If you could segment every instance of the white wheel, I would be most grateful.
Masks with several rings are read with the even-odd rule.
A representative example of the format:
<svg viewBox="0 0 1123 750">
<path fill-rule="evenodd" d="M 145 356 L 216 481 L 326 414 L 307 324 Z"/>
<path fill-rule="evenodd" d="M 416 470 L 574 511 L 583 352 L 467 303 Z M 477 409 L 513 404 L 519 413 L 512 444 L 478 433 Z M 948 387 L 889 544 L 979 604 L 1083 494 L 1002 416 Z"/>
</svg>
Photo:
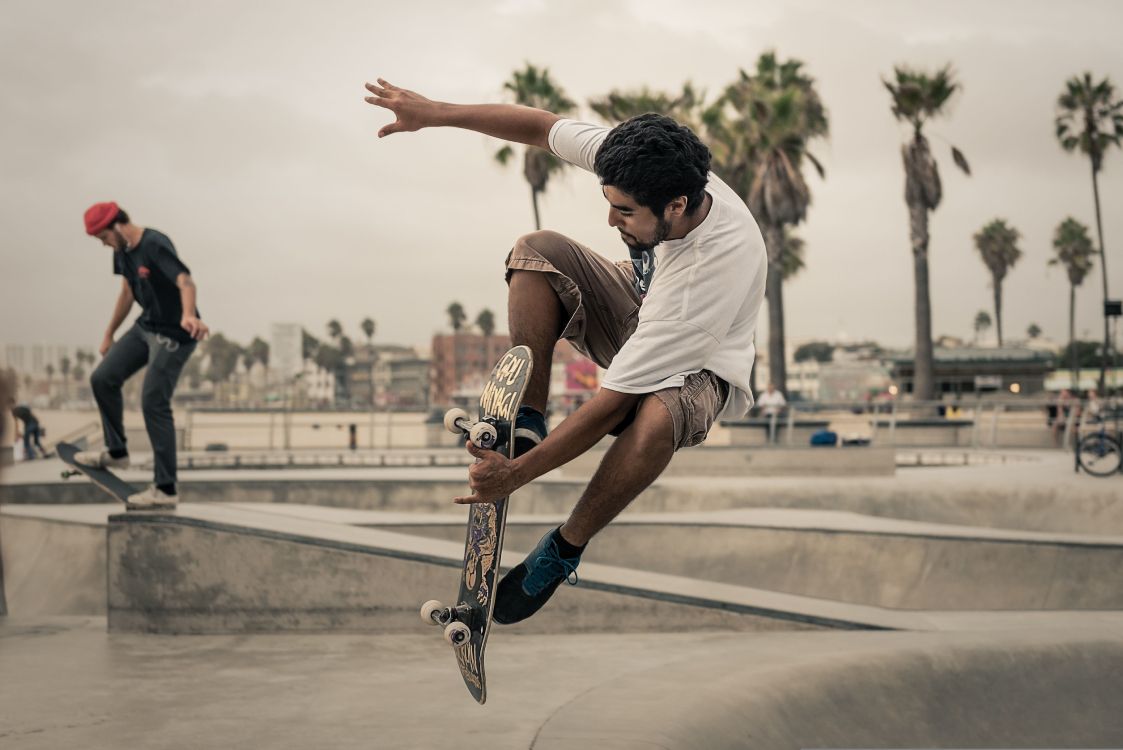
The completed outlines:
<svg viewBox="0 0 1123 750">
<path fill-rule="evenodd" d="M 420 615 L 423 622 L 430 625 L 434 625 L 438 624 L 438 620 L 433 615 L 438 611 L 444 608 L 442 603 L 437 600 L 429 600 L 423 604 L 420 611 Z"/>
<path fill-rule="evenodd" d="M 496 428 L 491 424 L 484 422 L 479 422 L 474 424 L 469 432 L 469 437 L 472 443 L 480 447 L 487 448 L 493 447 L 497 441 L 498 435 Z"/>
<path fill-rule="evenodd" d="M 451 645 L 455 647 L 459 647 L 469 643 L 471 636 L 471 629 L 463 622 L 455 621 L 447 625 L 444 631 L 444 639 Z"/>
<path fill-rule="evenodd" d="M 457 420 L 469 420 L 469 416 L 467 412 L 460 408 L 454 408 L 447 411 L 444 416 L 444 427 L 451 433 L 458 434 L 463 431 L 456 423 Z"/>
</svg>

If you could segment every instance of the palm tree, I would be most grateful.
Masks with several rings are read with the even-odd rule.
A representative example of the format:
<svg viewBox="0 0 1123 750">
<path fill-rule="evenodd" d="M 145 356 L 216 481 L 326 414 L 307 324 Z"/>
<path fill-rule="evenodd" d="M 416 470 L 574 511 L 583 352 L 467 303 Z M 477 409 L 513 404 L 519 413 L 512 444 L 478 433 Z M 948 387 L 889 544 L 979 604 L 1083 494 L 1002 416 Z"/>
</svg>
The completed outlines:
<svg viewBox="0 0 1123 750">
<path fill-rule="evenodd" d="M 783 237 L 784 253 L 781 268 L 781 276 L 783 281 L 787 281 L 799 273 L 805 266 L 804 254 L 805 241 L 785 226 Z"/>
<path fill-rule="evenodd" d="M 327 327 L 329 337 L 334 341 L 338 340 L 342 335 L 343 328 L 337 319 L 333 319 L 328 322 Z"/>
<path fill-rule="evenodd" d="M 1027 329 L 1027 334 L 1028 338 L 1032 340 L 1037 338 L 1042 334 L 1042 329 L 1035 323 L 1031 323 Z"/>
<path fill-rule="evenodd" d="M 1016 228 L 1009 226 L 1001 219 L 994 219 L 973 236 L 975 245 L 991 274 L 994 297 L 996 334 L 999 348 L 1003 346 L 1002 323 L 1002 282 L 1008 272 L 1022 255 L 1022 251 L 1016 245 L 1021 236 Z"/>
<path fill-rule="evenodd" d="M 769 310 L 769 378 L 782 392 L 786 392 L 786 372 L 782 289 L 785 263 L 784 228 L 799 224 L 805 217 L 811 201 L 810 190 L 801 172 L 805 158 L 823 178 L 825 173 L 821 164 L 807 149 L 810 140 L 827 136 L 829 129 L 827 113 L 814 86 L 814 80 L 803 72 L 803 62 L 793 59 L 780 62 L 773 51 L 761 55 L 752 74 L 741 70 L 737 81 L 726 88 L 718 100 L 703 113 L 708 139 L 713 145 L 715 170 L 742 196 L 762 229 L 769 258 L 766 292 Z"/>
<path fill-rule="evenodd" d="M 368 340 L 368 347 L 372 346 L 372 341 L 376 328 L 375 322 L 372 318 L 368 317 L 363 319 L 360 326 L 362 331 Z"/>
<path fill-rule="evenodd" d="M 69 356 L 63 356 L 60 360 L 60 371 L 63 388 L 63 398 L 68 399 L 69 383 L 69 374 L 71 370 L 71 360 Z"/>
<path fill-rule="evenodd" d="M 882 80 L 893 99 L 892 112 L 896 119 L 912 125 L 912 138 L 901 147 L 906 176 L 905 198 L 910 218 L 910 234 L 916 291 L 915 312 L 915 356 L 913 394 L 916 400 L 929 400 L 934 397 L 933 348 L 931 329 L 931 308 L 928 278 L 928 249 L 929 245 L 928 214 L 937 208 L 943 195 L 936 161 L 931 154 L 923 128 L 928 121 L 945 113 L 948 102 L 961 87 L 954 79 L 950 66 L 945 66 L 932 75 L 904 66 L 896 66 L 894 82 Z M 970 174 L 968 163 L 960 151 L 952 146 L 952 160 L 966 174 Z"/>
<path fill-rule="evenodd" d="M 975 340 L 977 344 L 980 335 L 986 332 L 992 326 L 992 320 L 988 312 L 984 310 L 981 310 L 976 314 L 974 322 Z"/>
<path fill-rule="evenodd" d="M 449 317 L 451 326 L 453 329 L 454 333 L 458 333 L 462 328 L 467 316 L 462 305 L 458 302 L 452 302 L 445 311 Z"/>
<path fill-rule="evenodd" d="M 491 336 L 495 329 L 494 313 L 489 309 L 484 308 L 478 315 L 475 324 L 481 331 L 485 338 Z"/>
<path fill-rule="evenodd" d="M 701 136 L 701 107 L 704 95 L 696 91 L 691 83 L 687 82 L 683 85 L 682 92 L 676 95 L 670 95 L 644 87 L 638 90 L 627 91 L 613 90 L 603 97 L 590 99 L 588 103 L 591 109 L 608 122 L 616 124 L 642 114 L 654 112 L 669 117 L 690 128 Z"/>
<path fill-rule="evenodd" d="M 1081 285 L 1092 267 L 1095 249 L 1088 233 L 1088 228 L 1072 217 L 1067 217 L 1055 230 L 1053 241 L 1055 257 L 1048 261 L 1049 265 L 1064 265 L 1070 285 L 1069 314 L 1069 338 L 1070 366 L 1072 374 L 1072 387 L 1076 388 L 1078 384 L 1078 366 L 1075 330 L 1075 300 L 1076 288 Z"/>
<path fill-rule="evenodd" d="M 1085 72 L 1082 77 L 1073 77 L 1066 82 L 1064 92 L 1058 97 L 1055 122 L 1056 135 L 1063 149 L 1070 153 L 1078 150 L 1090 158 L 1105 309 L 1104 322 L 1104 339 L 1099 380 L 1099 391 L 1104 393 L 1110 345 L 1108 318 L 1105 310 L 1109 295 L 1098 183 L 1098 173 L 1102 170 L 1104 156 L 1111 146 L 1119 147 L 1123 138 L 1123 100 L 1116 97 L 1114 87 L 1106 76 L 1101 82 L 1094 82 L 1091 73 Z"/>
<path fill-rule="evenodd" d="M 511 79 L 503 87 L 513 94 L 516 104 L 546 110 L 559 115 L 571 114 L 576 105 L 550 77 L 548 68 L 539 69 L 535 66 L 527 63 L 524 69 L 513 72 Z M 536 230 L 541 228 L 538 196 L 544 192 L 551 175 L 564 167 L 566 163 L 546 150 L 527 146 L 524 155 L 524 175 L 531 189 Z M 499 164 L 506 165 L 514 154 L 512 146 L 506 145 L 494 155 Z"/>
<path fill-rule="evenodd" d="M 269 343 L 259 337 L 254 337 L 249 346 L 249 350 L 255 362 L 261 362 L 267 369 L 269 364 L 270 350 Z"/>
</svg>

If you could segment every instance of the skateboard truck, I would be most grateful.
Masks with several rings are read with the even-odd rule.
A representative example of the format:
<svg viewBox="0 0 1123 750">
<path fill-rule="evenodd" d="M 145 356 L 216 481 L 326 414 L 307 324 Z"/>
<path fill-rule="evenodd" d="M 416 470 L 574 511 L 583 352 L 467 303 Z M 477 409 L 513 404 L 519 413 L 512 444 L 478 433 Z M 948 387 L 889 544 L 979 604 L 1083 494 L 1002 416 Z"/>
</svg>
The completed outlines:
<svg viewBox="0 0 1123 750">
<path fill-rule="evenodd" d="M 470 642 L 471 636 L 470 621 L 473 615 L 472 607 L 465 605 L 460 605 L 456 607 L 447 607 L 437 600 L 429 600 L 422 605 L 420 615 L 423 622 L 432 625 L 444 625 L 444 637 L 447 643 L 455 647 L 463 646 Z"/>
<path fill-rule="evenodd" d="M 476 421 L 472 420 L 464 409 L 454 408 L 446 412 L 444 416 L 444 426 L 450 432 L 456 434 L 462 433 L 467 434 L 472 443 L 478 447 L 491 450 L 501 443 L 506 442 L 506 430 L 492 418 Z"/>
</svg>

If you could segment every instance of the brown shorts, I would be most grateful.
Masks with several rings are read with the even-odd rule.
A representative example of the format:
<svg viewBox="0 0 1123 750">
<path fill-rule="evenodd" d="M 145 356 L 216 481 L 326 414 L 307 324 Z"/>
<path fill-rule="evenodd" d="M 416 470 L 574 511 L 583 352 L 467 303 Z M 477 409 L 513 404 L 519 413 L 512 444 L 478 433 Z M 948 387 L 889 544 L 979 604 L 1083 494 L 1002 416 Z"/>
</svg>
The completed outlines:
<svg viewBox="0 0 1123 750">
<path fill-rule="evenodd" d="M 508 282 L 513 270 L 529 270 L 544 273 L 561 301 L 569 317 L 562 334 L 576 349 L 603 368 L 607 368 L 624 343 L 636 329 L 641 299 L 632 285 L 633 273 L 629 260 L 614 264 L 586 247 L 556 232 L 539 231 L 519 238 L 506 261 Z M 694 446 L 704 441 L 728 395 L 728 385 L 710 371 L 703 370 L 687 376 L 683 385 L 652 392 L 668 409 L 673 424 L 675 449 Z M 634 413 L 611 433 L 619 435 L 634 419 Z"/>
</svg>

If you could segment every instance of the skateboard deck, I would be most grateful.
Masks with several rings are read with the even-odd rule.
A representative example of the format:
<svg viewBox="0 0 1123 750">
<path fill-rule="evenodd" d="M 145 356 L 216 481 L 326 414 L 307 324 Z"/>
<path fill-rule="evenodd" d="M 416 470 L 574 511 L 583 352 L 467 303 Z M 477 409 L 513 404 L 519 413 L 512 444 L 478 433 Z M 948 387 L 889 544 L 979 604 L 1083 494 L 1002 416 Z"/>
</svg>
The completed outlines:
<svg viewBox="0 0 1123 750">
<path fill-rule="evenodd" d="M 101 489 L 127 505 L 127 498 L 139 491 L 134 487 L 117 476 L 108 469 L 87 467 L 76 462 L 74 457 L 80 450 L 77 446 L 63 442 L 57 445 L 56 450 L 59 457 L 73 469 L 62 471 L 62 478 L 67 479 L 78 474 L 83 474 Z"/>
<path fill-rule="evenodd" d="M 445 625 L 445 638 L 453 647 L 464 682 L 472 696 L 482 705 L 486 700 L 484 652 L 490 630 L 509 498 L 503 498 L 493 503 L 477 503 L 470 506 L 466 538 L 464 564 L 455 605 L 447 608 L 434 599 L 423 605 L 421 615 L 425 623 Z M 511 349 L 500 358 L 484 387 L 480 398 L 478 420 L 472 421 L 464 410 L 454 409 L 445 414 L 445 425 L 451 432 L 466 433 L 476 446 L 502 452 L 509 457 L 514 457 L 514 421 L 528 385 L 533 363 L 529 347 L 519 346 Z"/>
</svg>

